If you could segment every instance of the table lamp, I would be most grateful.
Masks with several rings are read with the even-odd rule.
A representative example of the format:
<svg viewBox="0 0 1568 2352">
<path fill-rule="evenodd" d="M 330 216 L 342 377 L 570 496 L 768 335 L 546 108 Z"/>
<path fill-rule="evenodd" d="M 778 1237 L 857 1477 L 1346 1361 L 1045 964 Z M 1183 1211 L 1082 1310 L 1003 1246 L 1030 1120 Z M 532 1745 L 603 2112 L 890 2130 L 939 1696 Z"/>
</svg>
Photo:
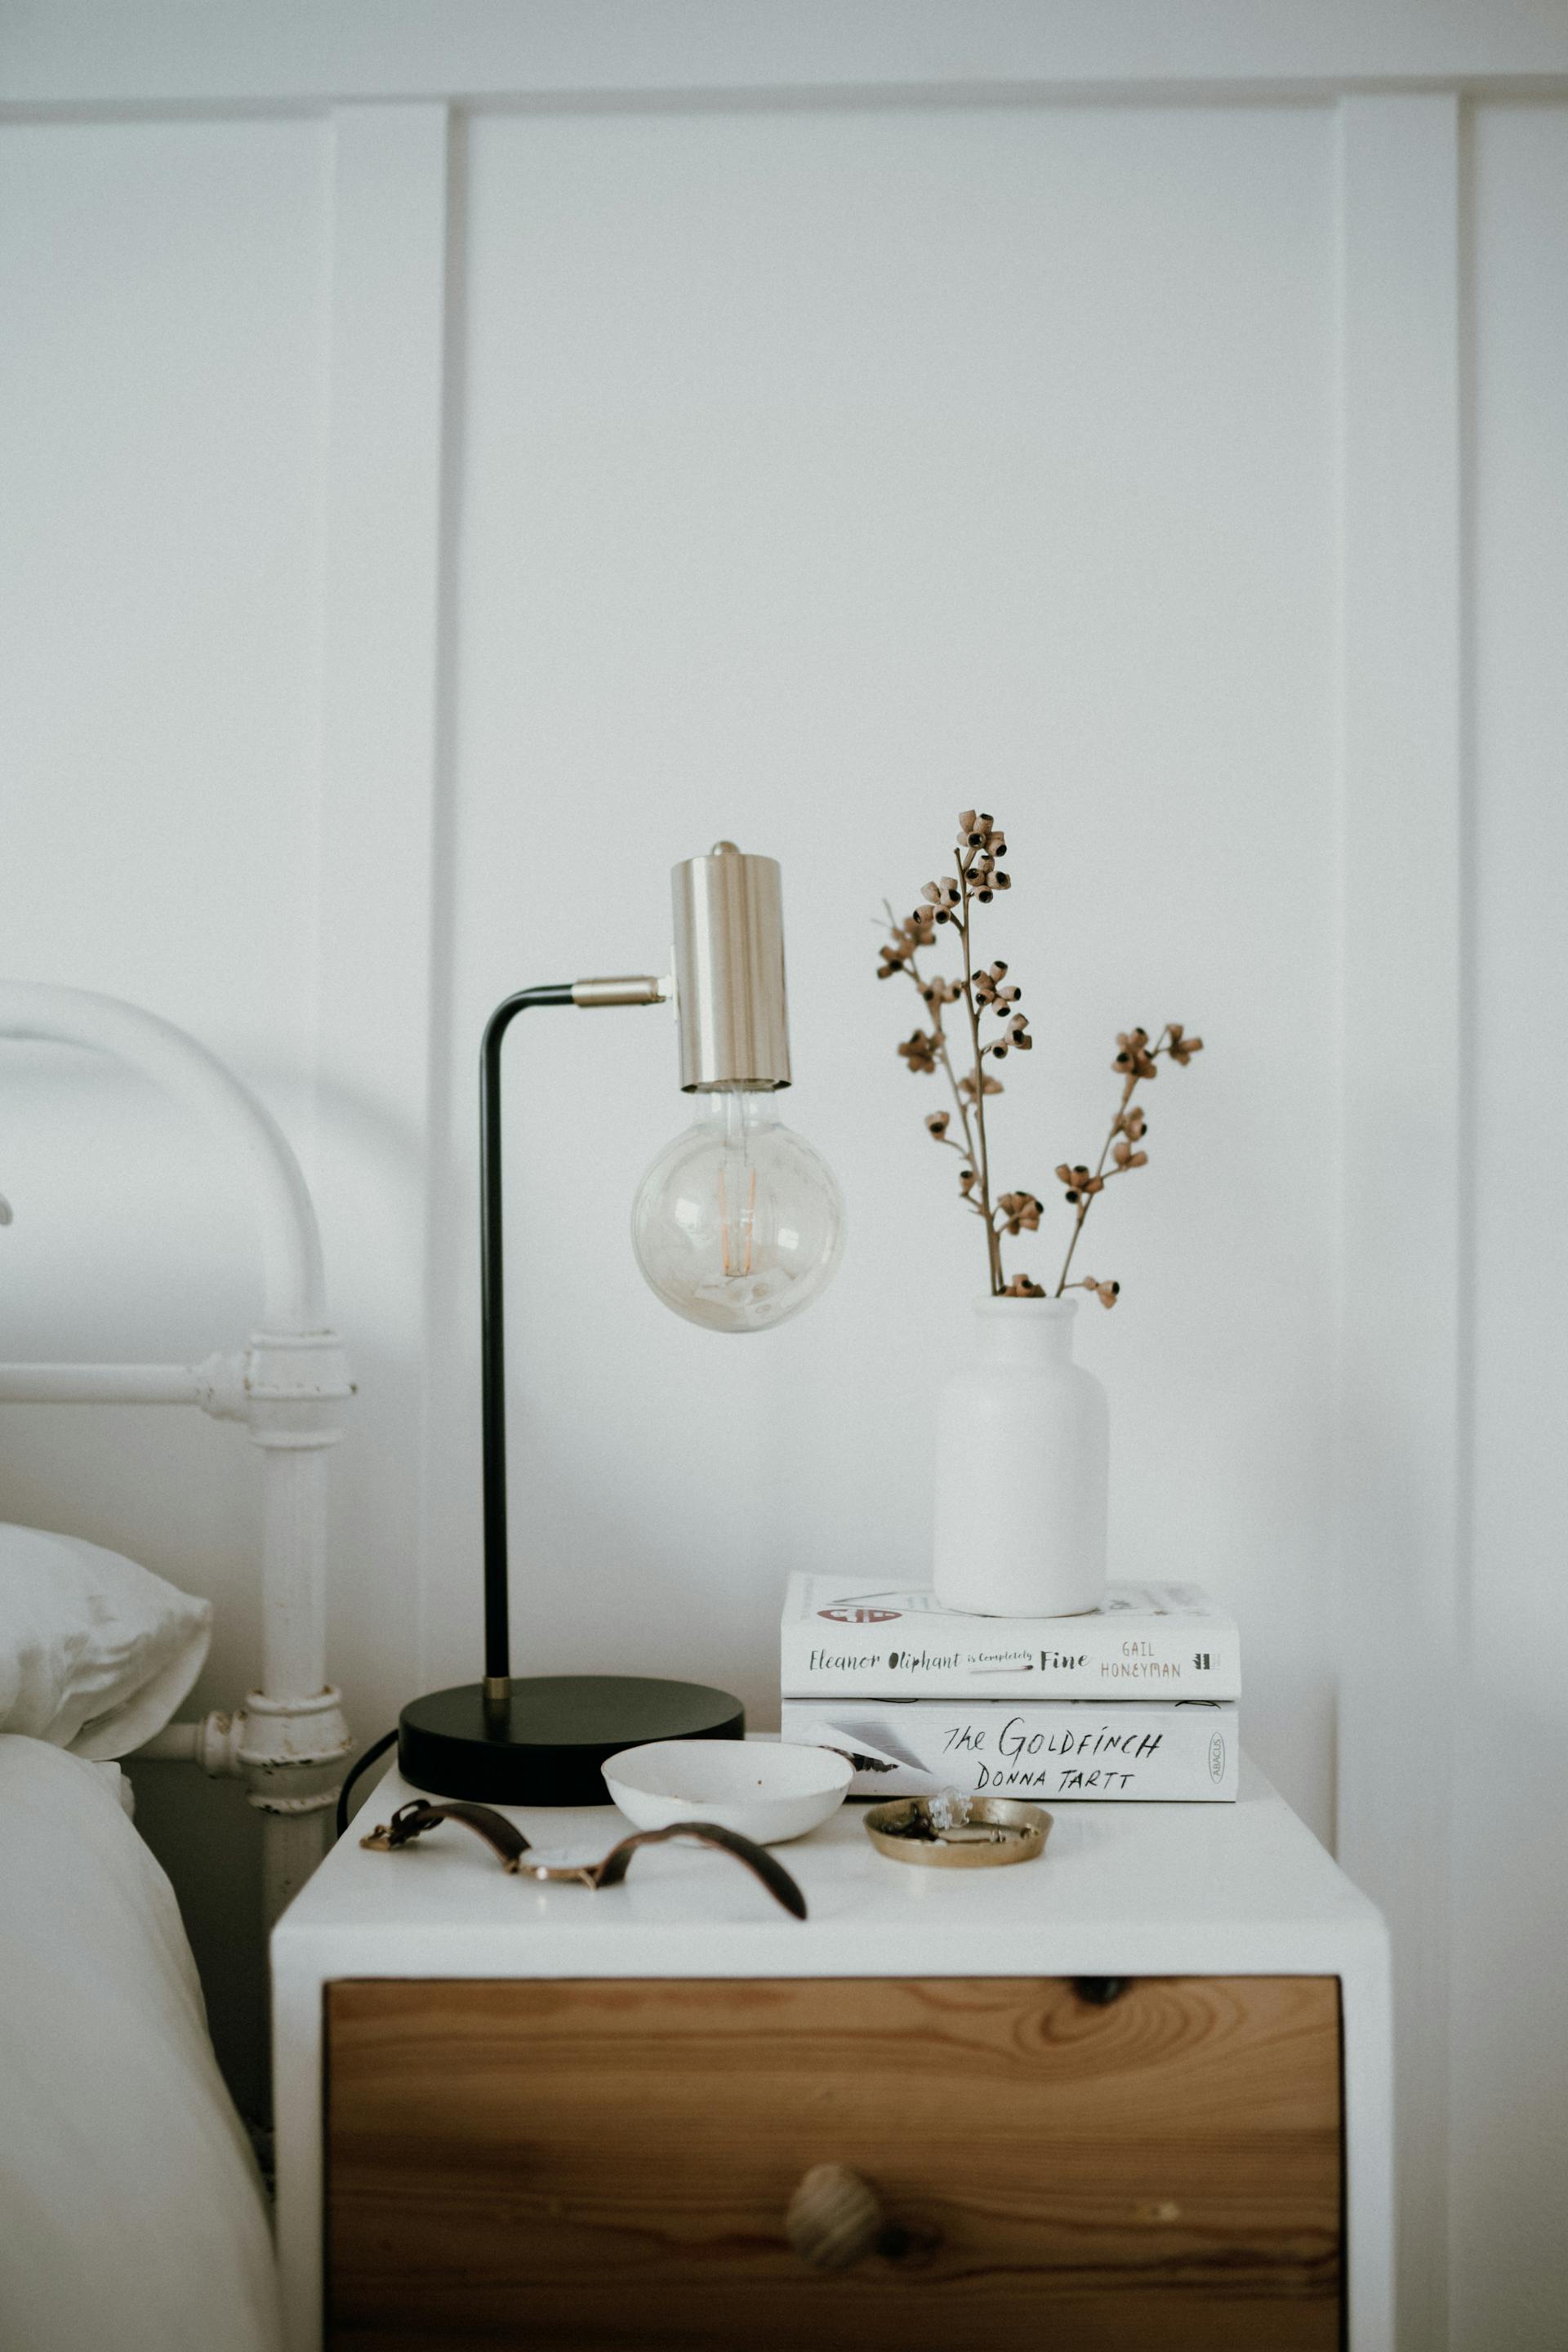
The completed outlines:
<svg viewBox="0 0 1568 2352">
<path fill-rule="evenodd" d="M 768 1329 L 809 1305 L 830 1279 L 843 1246 L 843 1207 L 836 1180 L 819 1154 L 776 1118 L 774 1099 L 790 1079 L 779 866 L 724 842 L 672 869 L 675 948 L 671 975 L 589 979 L 523 989 L 500 1003 L 485 1027 L 480 1061 L 481 1254 L 485 1672 L 482 1681 L 426 1695 L 403 1708 L 398 1731 L 399 1770 L 413 1786 L 436 1794 L 504 1803 L 576 1806 L 607 1801 L 600 1767 L 616 1750 L 655 1739 L 743 1737 L 743 1706 L 732 1695 L 703 1685 L 650 1677 L 572 1675 L 513 1677 L 510 1665 L 505 1401 L 501 1103 L 502 1042 L 514 1016 L 531 1008 L 650 1006 L 674 999 L 679 1019 L 680 1088 L 697 1100 L 699 1118 L 654 1158 L 632 1209 L 634 1253 L 652 1289 L 675 1312 L 713 1331 L 740 1335 Z"/>
</svg>

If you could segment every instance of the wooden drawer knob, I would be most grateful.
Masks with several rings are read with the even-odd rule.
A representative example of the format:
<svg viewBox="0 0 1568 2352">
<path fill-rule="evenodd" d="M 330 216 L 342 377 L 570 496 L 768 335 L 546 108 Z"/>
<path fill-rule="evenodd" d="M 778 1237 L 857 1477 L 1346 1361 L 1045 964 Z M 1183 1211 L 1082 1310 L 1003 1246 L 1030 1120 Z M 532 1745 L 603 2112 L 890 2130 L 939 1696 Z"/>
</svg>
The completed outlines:
<svg viewBox="0 0 1568 2352">
<path fill-rule="evenodd" d="M 826 2162 L 810 2168 L 795 2189 L 786 2212 L 786 2231 L 794 2252 L 816 2269 L 828 2273 L 846 2270 L 878 2250 L 889 2227 L 879 2196 L 863 2176 L 847 2166 Z"/>
</svg>

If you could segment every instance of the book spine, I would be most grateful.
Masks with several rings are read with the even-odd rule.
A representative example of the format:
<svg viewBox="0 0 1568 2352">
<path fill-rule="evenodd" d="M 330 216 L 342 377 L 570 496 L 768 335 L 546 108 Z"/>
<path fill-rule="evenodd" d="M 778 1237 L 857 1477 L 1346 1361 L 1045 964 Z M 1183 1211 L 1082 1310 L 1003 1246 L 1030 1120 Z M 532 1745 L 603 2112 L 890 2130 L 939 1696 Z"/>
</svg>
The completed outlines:
<svg viewBox="0 0 1568 2352">
<path fill-rule="evenodd" d="M 874 1637 L 848 1629 L 847 1639 L 808 1621 L 782 1628 L 781 1687 L 786 1697 L 971 1698 L 979 1701 L 1234 1701 L 1240 1696 L 1239 1637 L 1234 1623 L 1190 1619 L 1099 1624 L 1066 1620 L 1045 1640 L 1039 1628 L 998 1637 L 994 1647 L 943 1643 L 917 1622 Z"/>
<path fill-rule="evenodd" d="M 859 1797 L 932 1794 L 942 1788 L 1048 1801 L 1079 1799 L 1116 1801 L 1234 1801 L 1239 1768 L 1237 1707 L 1228 1704 L 1100 1705 L 1050 1701 L 1020 1706 L 919 1701 L 890 1706 L 867 1698 L 826 1703 L 785 1698 L 782 1711 L 782 1739 L 834 1748 L 849 1755 L 858 1770 L 847 1793 Z"/>
</svg>

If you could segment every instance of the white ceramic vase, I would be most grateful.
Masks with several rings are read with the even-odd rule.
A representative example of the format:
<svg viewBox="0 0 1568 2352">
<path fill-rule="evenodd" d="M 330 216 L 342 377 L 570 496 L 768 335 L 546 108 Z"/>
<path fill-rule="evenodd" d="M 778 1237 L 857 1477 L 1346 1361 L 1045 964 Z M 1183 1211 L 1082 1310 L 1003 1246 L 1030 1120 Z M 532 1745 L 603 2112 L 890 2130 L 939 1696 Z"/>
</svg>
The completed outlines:
<svg viewBox="0 0 1568 2352">
<path fill-rule="evenodd" d="M 941 1604 L 952 1610 L 992 1615 L 1053 1616 L 1081 1612 L 1098 1606 L 1105 1591 L 1108 1497 L 1108 1406 L 1100 1381 L 1071 1360 L 1076 1299 L 986 1297 L 975 1301 L 973 1358 L 944 1383 L 938 1405 L 933 1584 Z"/>
</svg>

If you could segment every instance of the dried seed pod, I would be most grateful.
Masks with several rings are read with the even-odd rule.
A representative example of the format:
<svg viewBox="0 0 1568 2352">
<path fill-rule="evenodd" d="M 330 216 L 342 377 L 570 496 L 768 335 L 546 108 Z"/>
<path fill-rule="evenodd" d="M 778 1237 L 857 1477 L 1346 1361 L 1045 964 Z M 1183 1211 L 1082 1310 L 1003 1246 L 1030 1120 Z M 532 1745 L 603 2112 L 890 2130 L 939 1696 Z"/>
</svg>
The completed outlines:
<svg viewBox="0 0 1568 2352">
<path fill-rule="evenodd" d="M 1061 1162 L 1055 1171 L 1058 1179 L 1067 1187 L 1066 1199 L 1069 1204 L 1076 1204 L 1080 1198 L 1087 1200 L 1104 1188 L 1104 1179 L 1092 1173 L 1086 1164 L 1080 1163 L 1070 1166 Z"/>
<path fill-rule="evenodd" d="M 1012 1235 L 1026 1230 L 1038 1230 L 1042 1204 L 1031 1194 L 1020 1192 L 1002 1194 L 998 1200 L 997 1206 L 1005 1220 L 1002 1229 Z"/>
<path fill-rule="evenodd" d="M 1181 1024 L 1170 1024 L 1168 1051 L 1170 1058 L 1184 1067 L 1193 1055 L 1202 1051 L 1204 1042 L 1201 1037 L 1188 1039 Z"/>
<path fill-rule="evenodd" d="M 1066 1288 L 1081 1287 L 1096 1296 L 1103 1307 L 1108 1309 L 1115 1306 L 1120 1291 L 1120 1283 L 1116 1281 L 1102 1282 L 1087 1276 L 1073 1283 L 1066 1285 Z"/>
<path fill-rule="evenodd" d="M 937 1139 L 945 1139 L 952 1115 L 944 1109 L 927 1115 L 925 1124 L 927 1130 Z"/>
<path fill-rule="evenodd" d="M 959 848 L 988 852 L 993 856 L 1003 854 L 1006 844 L 995 827 L 990 814 L 972 810 L 959 813 Z"/>
<path fill-rule="evenodd" d="M 1001 1295 L 1005 1297 L 1044 1297 L 1047 1294 L 1043 1287 L 1036 1284 L 1025 1274 L 1016 1274 L 1005 1286 Z"/>
<path fill-rule="evenodd" d="M 912 1074 L 932 1074 L 937 1068 L 937 1038 L 917 1029 L 909 1038 L 899 1045 L 897 1050 Z"/>
<path fill-rule="evenodd" d="M 1112 1065 L 1121 1075 L 1150 1079 L 1158 1076 L 1157 1064 L 1149 1051 L 1149 1034 L 1144 1029 L 1139 1027 L 1124 1033 L 1118 1033 L 1117 1041 L 1119 1050 Z"/>
<path fill-rule="evenodd" d="M 1007 967 L 1005 962 L 997 961 L 975 974 L 973 983 L 976 1000 L 982 1006 L 991 1005 L 999 1010 L 1020 1000 L 1021 991 L 1016 986 L 1004 985 Z"/>
<path fill-rule="evenodd" d="M 893 922 L 888 939 L 881 944 L 879 954 L 882 959 L 878 976 L 883 978 L 894 976 L 907 968 L 917 951 L 932 944 L 934 940 L 934 909 L 929 906 L 921 906 L 903 922 Z"/>
</svg>

